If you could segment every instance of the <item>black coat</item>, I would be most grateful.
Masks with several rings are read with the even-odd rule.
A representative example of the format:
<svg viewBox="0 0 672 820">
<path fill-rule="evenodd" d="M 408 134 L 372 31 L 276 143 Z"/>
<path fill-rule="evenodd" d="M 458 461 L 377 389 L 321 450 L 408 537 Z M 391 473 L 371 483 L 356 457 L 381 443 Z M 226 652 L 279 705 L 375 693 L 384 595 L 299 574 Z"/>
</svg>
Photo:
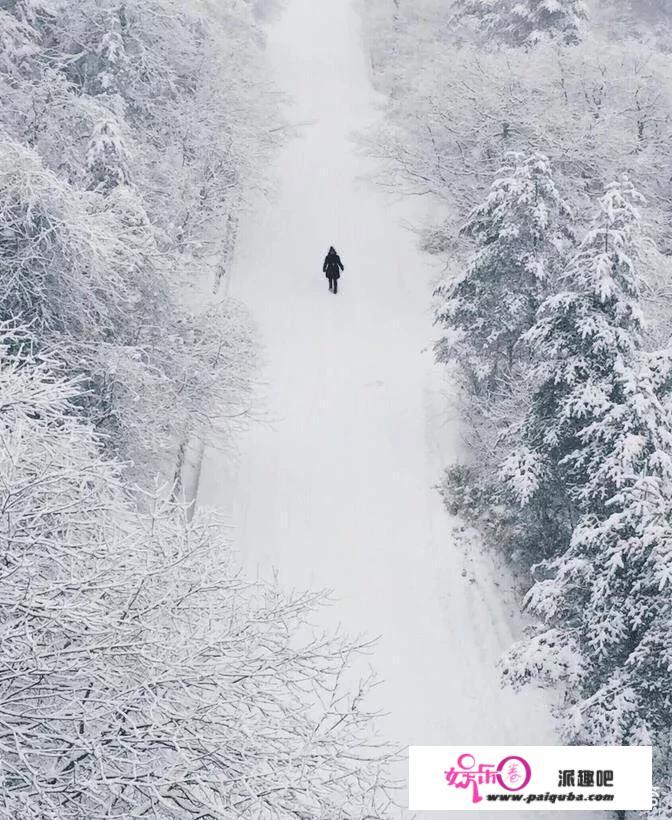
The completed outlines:
<svg viewBox="0 0 672 820">
<path fill-rule="evenodd" d="M 336 279 L 340 278 L 340 270 L 344 270 L 344 267 L 337 253 L 329 253 L 324 260 L 323 271 L 329 279 Z"/>
</svg>

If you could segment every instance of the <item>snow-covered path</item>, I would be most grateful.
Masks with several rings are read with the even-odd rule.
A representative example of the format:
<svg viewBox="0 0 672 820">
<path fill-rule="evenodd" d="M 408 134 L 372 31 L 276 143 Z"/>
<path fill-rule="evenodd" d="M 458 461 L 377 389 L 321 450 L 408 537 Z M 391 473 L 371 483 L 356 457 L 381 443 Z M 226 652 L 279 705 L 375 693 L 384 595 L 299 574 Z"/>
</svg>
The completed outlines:
<svg viewBox="0 0 672 820">
<path fill-rule="evenodd" d="M 371 170 L 370 160 L 359 156 L 350 132 L 366 128 L 378 114 L 354 0 L 289 0 L 287 12 L 270 30 L 269 54 L 277 81 L 291 100 L 287 116 L 299 127 L 277 158 L 275 193 L 260 202 L 241 228 L 230 292 L 248 304 L 259 326 L 265 350 L 268 424 L 256 424 L 242 440 L 238 461 L 211 451 L 206 457 L 199 501 L 229 509 L 239 550 L 249 571 L 269 577 L 276 567 L 285 586 L 333 589 L 338 601 L 325 616 L 352 631 L 381 636 L 372 661 L 386 683 L 375 692 L 389 714 L 384 729 L 402 744 L 493 744 L 554 742 L 545 708 L 531 693 L 519 696 L 499 690 L 495 660 L 512 638 L 512 618 L 487 560 L 474 558 L 465 569 L 464 548 L 454 540 L 434 485 L 458 436 L 445 419 L 444 373 L 423 350 L 431 340 L 430 282 L 435 272 L 402 221 L 414 218 L 415 203 L 393 204 L 361 177 Z M 341 253 L 345 268 L 338 296 L 330 294 L 320 266 L 330 243 Z"/>
</svg>

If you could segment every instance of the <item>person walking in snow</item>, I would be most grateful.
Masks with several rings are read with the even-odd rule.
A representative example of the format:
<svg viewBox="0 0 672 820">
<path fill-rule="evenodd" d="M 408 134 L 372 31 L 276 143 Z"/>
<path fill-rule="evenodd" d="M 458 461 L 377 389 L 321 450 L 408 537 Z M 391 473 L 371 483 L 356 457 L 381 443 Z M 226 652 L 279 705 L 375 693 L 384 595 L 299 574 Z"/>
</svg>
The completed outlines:
<svg viewBox="0 0 672 820">
<path fill-rule="evenodd" d="M 323 263 L 323 271 L 329 281 L 329 290 L 335 294 L 337 293 L 338 281 L 340 277 L 340 271 L 344 271 L 344 267 L 338 254 L 332 245 Z"/>
</svg>

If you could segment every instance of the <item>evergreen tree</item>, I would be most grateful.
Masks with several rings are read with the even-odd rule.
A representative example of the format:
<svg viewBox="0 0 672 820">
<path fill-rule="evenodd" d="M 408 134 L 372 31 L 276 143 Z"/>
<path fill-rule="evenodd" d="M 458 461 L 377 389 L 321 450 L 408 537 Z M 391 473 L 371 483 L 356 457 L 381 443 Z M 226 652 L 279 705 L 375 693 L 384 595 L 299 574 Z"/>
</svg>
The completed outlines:
<svg viewBox="0 0 672 820">
<path fill-rule="evenodd" d="M 513 153 L 509 158 L 510 164 L 501 170 L 485 201 L 472 212 L 462 233 L 477 242 L 477 249 L 469 261 L 461 277 L 438 288 L 436 294 L 440 300 L 436 318 L 444 332 L 436 347 L 437 358 L 441 361 L 457 360 L 478 387 L 493 388 L 496 381 L 512 373 L 517 357 L 525 355 L 518 342 L 532 324 L 538 307 L 562 264 L 568 243 L 572 240 L 570 211 L 556 187 L 548 159 L 538 153 L 527 157 Z"/>
<path fill-rule="evenodd" d="M 579 42 L 583 23 L 587 17 L 587 9 L 583 0 L 458 0 L 457 7 L 459 14 L 473 18 L 480 29 L 503 42 L 516 46 L 531 46 L 547 40 L 558 40 L 567 44 L 575 44 Z"/>
<path fill-rule="evenodd" d="M 502 26 L 502 19 L 504 4 L 505 0 L 455 0 L 454 7 L 457 13 L 458 17 L 472 19 L 478 29 L 485 33 L 496 33 Z"/>
<path fill-rule="evenodd" d="M 104 119 L 95 124 L 92 136 L 88 147 L 86 159 L 86 170 L 88 178 L 88 188 L 102 193 L 107 193 L 119 185 L 130 183 L 129 155 L 123 139 L 117 122 L 112 119 Z"/>
<path fill-rule="evenodd" d="M 617 364 L 630 361 L 642 343 L 642 317 L 639 299 L 639 282 L 631 253 L 638 245 L 640 196 L 627 179 L 610 185 L 600 202 L 595 224 L 584 239 L 579 250 L 560 279 L 560 290 L 548 297 L 539 310 L 535 323 L 525 335 L 525 342 L 535 353 L 534 381 L 536 389 L 524 432 L 524 444 L 505 462 L 503 475 L 515 497 L 524 505 L 541 492 L 543 505 L 551 504 L 560 486 L 573 487 L 585 482 L 585 465 L 581 459 L 567 459 L 569 454 L 580 448 L 579 436 L 588 418 L 603 411 L 622 389 L 616 380 Z M 518 473 L 518 465 L 525 465 L 523 473 Z"/>
<path fill-rule="evenodd" d="M 463 232 L 478 244 L 462 276 L 438 289 L 440 299 L 437 319 L 444 331 L 436 349 L 438 360 L 458 362 L 458 377 L 464 380 L 464 432 L 473 452 L 473 466 L 456 465 L 447 470 L 442 490 L 448 508 L 474 524 L 525 573 L 529 566 L 529 558 L 545 542 L 544 531 L 551 522 L 532 508 L 512 508 L 498 470 L 510 448 L 526 410 L 526 397 L 530 387 L 529 364 L 532 352 L 524 340 L 541 302 L 552 289 L 573 242 L 571 213 L 555 185 L 549 161 L 540 154 L 528 156 L 510 155 L 511 164 L 500 173 L 484 203 L 474 210 Z M 518 481 L 524 470 L 518 464 Z"/>
<path fill-rule="evenodd" d="M 565 736 L 572 742 L 592 744 L 656 743 L 659 750 L 658 765 L 667 770 L 665 752 L 672 723 L 672 675 L 670 662 L 672 555 L 672 417 L 667 399 L 672 383 L 672 351 L 643 354 L 637 254 L 639 235 L 639 196 L 627 179 L 608 187 L 595 224 L 565 273 L 563 291 L 547 299 L 526 339 L 538 349 L 540 378 L 525 432 L 524 458 L 532 461 L 533 487 L 525 476 L 525 496 L 518 489 L 511 460 L 506 476 L 521 503 L 551 504 L 559 486 L 570 511 L 566 518 L 568 538 L 554 545 L 555 556 L 539 565 L 539 579 L 527 594 L 526 606 L 543 621 L 531 638 L 512 649 L 504 672 L 517 685 L 530 679 L 562 685 L 565 696 L 563 712 Z"/>
<path fill-rule="evenodd" d="M 511 42 L 515 44 L 531 45 L 550 39 L 557 39 L 567 44 L 574 44 L 579 41 L 583 22 L 587 17 L 587 10 L 583 0 L 513 0 L 506 14 L 504 30 Z"/>
<path fill-rule="evenodd" d="M 505 676 L 516 686 L 531 680 L 552 685 L 563 693 L 560 711 L 562 731 L 567 742 L 591 745 L 654 745 L 654 780 L 669 791 L 670 733 L 672 729 L 672 600 L 670 596 L 672 568 L 672 416 L 662 397 L 669 393 L 672 380 L 672 353 L 668 350 L 656 355 L 643 355 L 629 366 L 619 363 L 613 376 L 620 393 L 598 417 L 588 418 L 579 438 L 582 449 L 570 453 L 569 461 L 580 461 L 588 480 L 572 492 L 578 516 L 566 551 L 539 566 L 539 579 L 527 594 L 526 607 L 541 620 L 529 639 L 513 647 L 505 661 Z"/>
</svg>

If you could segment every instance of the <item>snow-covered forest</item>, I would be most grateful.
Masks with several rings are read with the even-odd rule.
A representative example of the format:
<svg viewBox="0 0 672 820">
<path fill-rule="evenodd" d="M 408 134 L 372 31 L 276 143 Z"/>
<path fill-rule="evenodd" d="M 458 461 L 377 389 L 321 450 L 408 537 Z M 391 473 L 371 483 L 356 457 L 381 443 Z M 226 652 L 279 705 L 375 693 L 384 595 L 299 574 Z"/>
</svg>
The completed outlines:
<svg viewBox="0 0 672 820">
<path fill-rule="evenodd" d="M 284 593 L 273 585 L 244 580 L 231 553 L 228 532 L 214 514 L 193 515 L 181 489 L 185 453 L 193 440 L 227 441 L 247 409 L 258 348 L 247 311 L 219 287 L 227 275 L 239 217 L 249 192 L 266 185 L 262 172 L 281 128 L 277 100 L 263 58 L 261 19 L 274 12 L 274 4 L 255 0 L 189 3 L 169 0 L 4 0 L 0 5 L 0 389 L 2 536 L 0 575 L 0 816 L 22 820 L 152 817 L 377 817 L 386 801 L 380 763 L 388 754 L 373 733 L 361 690 L 341 682 L 357 643 L 337 635 L 313 635 L 305 625 L 320 596 Z"/>
<path fill-rule="evenodd" d="M 363 5 L 375 82 L 386 98 L 384 123 L 365 137 L 368 151 L 382 162 L 379 183 L 410 195 L 435 197 L 443 203 L 441 223 L 421 225 L 423 246 L 446 265 L 435 290 L 436 356 L 455 375 L 465 449 L 446 469 L 441 491 L 448 509 L 472 524 L 490 548 L 504 555 L 515 573 L 522 601 L 534 624 L 502 659 L 503 679 L 516 688 L 539 684 L 554 691 L 562 738 L 571 744 L 653 744 L 654 777 L 664 796 L 652 817 L 672 817 L 670 790 L 672 707 L 672 423 L 671 262 L 672 6 L 663 0 L 456 0 L 373 0 Z"/>
<path fill-rule="evenodd" d="M 311 820 L 389 820 L 405 816 L 404 750 L 409 744 L 652 744 L 660 800 L 651 817 L 672 819 L 672 49 L 672 7 L 664 0 L 28 0 L 0 0 L 0 817 L 33 820 L 117 818 Z M 327 291 L 322 258 L 334 242 L 343 260 L 340 289 Z"/>
</svg>

